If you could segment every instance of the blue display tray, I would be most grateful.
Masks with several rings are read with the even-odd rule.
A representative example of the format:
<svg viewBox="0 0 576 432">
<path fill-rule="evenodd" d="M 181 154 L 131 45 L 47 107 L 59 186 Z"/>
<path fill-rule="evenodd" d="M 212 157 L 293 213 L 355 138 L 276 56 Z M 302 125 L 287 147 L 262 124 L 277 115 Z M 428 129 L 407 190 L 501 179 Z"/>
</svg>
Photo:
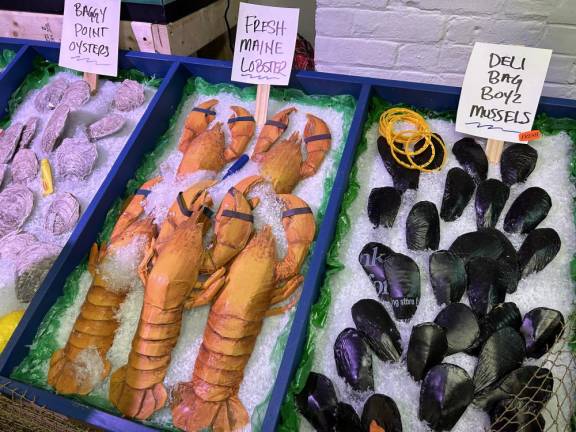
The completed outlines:
<svg viewBox="0 0 576 432">
<path fill-rule="evenodd" d="M 62 293 L 65 280 L 87 254 L 104 222 L 107 212 L 117 198 L 123 195 L 127 183 L 146 154 L 153 148 L 166 128 L 180 101 L 183 87 L 190 76 L 199 76 L 211 83 L 230 83 L 231 63 L 227 62 L 132 52 L 120 52 L 119 68 L 135 68 L 147 74 L 163 77 L 162 83 L 134 131 L 33 299 L 13 336 L 0 357 L 0 392 L 23 397 L 49 409 L 108 431 L 143 431 L 152 429 L 142 424 L 128 420 L 38 388 L 8 378 L 15 367 L 24 359 L 44 317 Z M 281 406 L 294 372 L 298 365 L 305 340 L 310 310 L 317 298 L 324 273 L 326 256 L 334 235 L 338 216 L 371 98 L 377 96 L 392 103 L 402 103 L 435 110 L 453 110 L 457 108 L 460 88 L 356 77 L 313 72 L 293 72 L 289 85 L 310 94 L 336 95 L 347 94 L 356 98 L 357 105 L 324 218 L 319 228 L 316 244 L 309 265 L 300 299 L 263 425 L 263 431 L 275 431 L 278 422 Z M 54 62 L 58 59 L 58 44 L 0 38 L 0 47 L 16 49 L 17 55 L 0 76 L 0 113 L 5 110 L 10 96 L 30 71 L 34 58 L 38 55 Z M 576 101 L 542 97 L 539 111 L 554 117 L 576 117 Z"/>
</svg>

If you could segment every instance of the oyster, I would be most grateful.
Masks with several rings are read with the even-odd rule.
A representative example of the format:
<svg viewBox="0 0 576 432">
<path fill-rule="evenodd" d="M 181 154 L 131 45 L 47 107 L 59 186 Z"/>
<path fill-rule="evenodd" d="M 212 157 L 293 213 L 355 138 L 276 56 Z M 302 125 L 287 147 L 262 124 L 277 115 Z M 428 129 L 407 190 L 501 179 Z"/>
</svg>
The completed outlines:
<svg viewBox="0 0 576 432">
<path fill-rule="evenodd" d="M 38 161 L 36 155 L 32 150 L 24 148 L 19 150 L 14 157 L 11 167 L 13 181 L 17 183 L 24 183 L 29 180 L 34 178 L 37 175 L 39 167 Z"/>
<path fill-rule="evenodd" d="M 48 208 L 45 218 L 45 222 L 44 226 L 45 230 L 55 235 L 59 235 L 67 232 L 73 229 L 79 217 L 80 211 L 80 205 L 74 196 L 69 193 L 65 192 L 56 195 Z"/>
<path fill-rule="evenodd" d="M 31 117 L 25 122 L 24 126 L 20 140 L 20 148 L 29 148 L 34 137 L 38 126 L 38 121 L 39 121 L 38 117 Z"/>
<path fill-rule="evenodd" d="M 93 171 L 98 155 L 96 145 L 84 139 L 64 139 L 63 142 L 56 151 L 55 156 L 57 173 L 63 177 L 74 177 L 79 179 L 83 179 L 89 176 Z"/>
<path fill-rule="evenodd" d="M 17 277 L 16 282 L 16 292 L 18 300 L 22 302 L 29 302 L 32 298 L 37 289 L 41 284 L 49 270 L 61 251 L 61 247 L 51 244 L 38 242 L 27 247 L 25 253 L 20 254 L 16 270 Z"/>
<path fill-rule="evenodd" d="M 26 232 L 19 232 L 15 231 L 0 239 L 0 258 L 12 260 L 13 262 L 17 262 L 20 254 L 25 253 L 30 246 L 38 242 L 35 236 Z"/>
<path fill-rule="evenodd" d="M 65 91 L 69 84 L 67 80 L 63 78 L 57 78 L 42 88 L 36 96 L 34 102 L 35 107 L 38 111 L 43 112 L 55 109 L 59 105 Z"/>
<path fill-rule="evenodd" d="M 71 109 L 75 109 L 87 103 L 90 97 L 90 86 L 86 80 L 80 79 L 70 84 L 64 92 L 61 103 L 68 105 Z"/>
<path fill-rule="evenodd" d="M 61 140 L 63 134 L 67 119 L 70 113 L 70 109 L 67 105 L 63 104 L 57 107 L 48 121 L 43 134 L 41 142 L 41 148 L 46 153 L 50 153 L 57 147 Z"/>
<path fill-rule="evenodd" d="M 17 184 L 12 184 L 5 188 L 0 194 L 0 237 L 17 230 L 22 226 L 29 216 L 32 210 L 34 202 L 33 193 L 25 186 Z"/>
<path fill-rule="evenodd" d="M 0 136 L 0 163 L 9 163 L 12 159 L 17 149 L 22 133 L 24 127 L 23 123 L 15 122 L 8 127 Z"/>
<path fill-rule="evenodd" d="M 95 122 L 88 126 L 87 130 L 87 134 L 90 140 L 93 141 L 103 138 L 110 135 L 114 134 L 119 131 L 123 128 L 126 122 L 125 118 L 121 114 L 111 113 L 101 119 Z"/>
<path fill-rule="evenodd" d="M 368 201 L 368 216 L 370 221 L 376 229 L 380 225 L 387 228 L 391 228 L 393 225 L 397 215 L 401 202 L 401 195 L 399 191 L 392 187 L 372 188 Z"/>
<path fill-rule="evenodd" d="M 120 111 L 130 111 L 142 105 L 145 100 L 144 87 L 139 83 L 133 80 L 125 79 L 119 86 L 114 97 L 114 107 Z"/>
</svg>

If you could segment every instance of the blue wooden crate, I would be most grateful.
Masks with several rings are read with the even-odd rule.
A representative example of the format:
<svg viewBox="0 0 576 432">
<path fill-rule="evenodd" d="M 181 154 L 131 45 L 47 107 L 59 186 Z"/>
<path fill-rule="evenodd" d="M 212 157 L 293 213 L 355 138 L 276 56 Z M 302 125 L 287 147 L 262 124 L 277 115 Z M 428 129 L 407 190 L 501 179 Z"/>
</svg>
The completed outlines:
<svg viewBox="0 0 576 432">
<path fill-rule="evenodd" d="M 20 395 L 52 410 L 110 431 L 142 431 L 151 429 L 144 425 L 124 419 L 55 394 L 8 378 L 13 369 L 23 360 L 43 318 L 60 295 L 66 278 L 87 254 L 103 223 L 107 212 L 115 200 L 123 194 L 126 185 L 143 158 L 155 145 L 180 101 L 182 90 L 189 77 L 199 76 L 211 83 L 230 83 L 231 64 L 227 62 L 141 53 L 129 53 L 121 52 L 120 68 L 136 68 L 147 74 L 165 77 L 162 84 L 143 117 L 59 256 L 31 303 L 15 333 L 0 358 L 0 389 L 3 393 Z M 341 204 L 371 98 L 377 96 L 393 103 L 403 103 L 436 110 L 456 110 L 459 96 L 459 88 L 385 80 L 379 80 L 313 72 L 296 72 L 291 77 L 290 86 L 311 94 L 339 95 L 348 94 L 356 98 L 357 106 L 323 221 L 320 227 L 294 320 L 263 425 L 264 431 L 274 431 L 278 422 L 281 405 L 292 377 L 298 365 L 305 340 L 310 310 L 317 298 L 325 269 L 325 258 L 332 241 Z M 57 62 L 58 48 L 56 44 L 0 39 L 0 47 L 4 44 L 19 47 L 17 56 L 0 77 L 0 110 L 4 110 L 9 97 L 30 70 L 34 56 L 38 55 Z M 555 117 L 576 117 L 576 101 L 542 98 L 539 110 Z"/>
</svg>

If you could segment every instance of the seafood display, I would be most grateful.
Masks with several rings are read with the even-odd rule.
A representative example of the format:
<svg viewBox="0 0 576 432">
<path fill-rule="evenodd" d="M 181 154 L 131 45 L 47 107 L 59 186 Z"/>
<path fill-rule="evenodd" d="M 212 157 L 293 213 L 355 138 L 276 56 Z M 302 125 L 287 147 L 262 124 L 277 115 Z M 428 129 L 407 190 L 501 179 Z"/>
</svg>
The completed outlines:
<svg viewBox="0 0 576 432">
<path fill-rule="evenodd" d="M 129 111 L 116 112 L 113 102 L 123 83 L 101 80 L 98 92 L 91 97 L 88 84 L 79 77 L 67 72 L 61 72 L 50 78 L 47 84 L 37 90 L 30 90 L 10 115 L 10 123 L 0 136 L 1 183 L 0 188 L 0 290 L 4 300 L 0 306 L 0 315 L 23 308 L 33 295 L 71 234 L 81 215 L 91 201 L 145 110 L 155 91 L 154 87 L 134 82 L 130 86 L 139 88 L 140 95 Z M 33 240 L 17 254 L 9 243 L 14 238 Z"/>
<path fill-rule="evenodd" d="M 392 146 L 383 134 L 384 115 L 366 129 L 366 148 L 358 155 L 356 178 L 352 180 L 355 199 L 340 218 L 350 227 L 338 241 L 337 268 L 324 282 L 331 299 L 321 298 L 320 303 L 327 308 L 324 325 L 315 317 L 303 362 L 285 404 L 282 417 L 296 413 L 301 431 L 472 431 L 569 430 L 573 404 L 562 402 L 573 398 L 574 384 L 565 374 L 572 366 L 569 319 L 575 298 L 569 273 L 571 256 L 576 249 L 575 230 L 572 218 L 574 187 L 570 182 L 571 140 L 554 137 L 541 139 L 537 144 L 506 144 L 500 164 L 489 166 L 482 141 L 455 133 L 453 123 L 428 119 L 429 128 L 446 143 L 446 168 L 434 163 L 434 156 L 417 158 L 420 140 L 411 149 L 395 142 Z M 558 166 L 558 154 L 550 158 L 551 147 L 567 162 Z M 419 169 L 429 159 L 432 170 Z M 403 136 L 414 136 L 411 130 Z"/>
<path fill-rule="evenodd" d="M 227 431 L 257 428 L 257 411 L 264 408 L 279 364 L 273 358 L 274 351 L 284 348 L 276 342 L 289 330 L 292 312 L 300 297 L 304 266 L 316 236 L 318 214 L 328 201 L 322 185 L 335 174 L 353 106 L 352 98 L 337 97 L 346 104 L 338 110 L 314 103 L 316 99 L 295 100 L 285 109 L 286 99 L 271 100 L 269 110 L 289 111 L 290 125 L 285 115 L 271 115 L 274 131 L 266 125 L 259 131 L 252 116 L 255 103 L 227 90 L 206 97 L 194 86 L 194 91 L 183 99 L 175 123 L 160 141 L 169 143 L 162 155 L 152 154 L 156 170 L 150 171 L 145 163 L 118 214 L 111 212 L 106 223 L 107 234 L 99 244 L 93 246 L 86 270 L 80 268 L 74 303 L 62 313 L 69 315 L 66 322 L 47 322 L 62 329 L 49 354 L 34 352 L 20 366 L 15 375 L 42 375 L 42 384 L 59 394 L 85 396 L 126 417 L 150 422 L 159 427 L 173 427 L 188 431 L 212 430 Z M 61 227 L 73 214 L 68 202 L 63 200 L 53 211 L 54 227 Z M 124 87 L 122 99 L 115 101 L 116 106 L 138 99 Z M 198 79 L 189 81 L 202 89 L 211 86 Z M 37 342 L 42 345 L 44 336 L 39 332 Z M 32 359 L 41 354 L 41 363 Z"/>
</svg>

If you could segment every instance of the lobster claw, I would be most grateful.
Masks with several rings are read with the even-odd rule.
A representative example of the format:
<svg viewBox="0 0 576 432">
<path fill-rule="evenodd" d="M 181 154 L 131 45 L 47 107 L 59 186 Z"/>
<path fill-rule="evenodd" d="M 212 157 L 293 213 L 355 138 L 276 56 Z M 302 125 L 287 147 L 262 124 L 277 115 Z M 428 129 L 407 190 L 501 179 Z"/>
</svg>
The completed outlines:
<svg viewBox="0 0 576 432">
<path fill-rule="evenodd" d="M 216 113 L 213 109 L 219 101 L 215 99 L 211 99 L 200 104 L 192 109 L 188 115 L 185 122 L 183 131 L 179 142 L 178 149 L 183 153 L 185 153 L 188 147 L 193 140 L 207 129 L 208 125 L 214 120 Z"/>
<path fill-rule="evenodd" d="M 290 107 L 281 111 L 274 115 L 271 119 L 267 120 L 258 137 L 252 156 L 252 160 L 259 161 L 262 159 L 263 154 L 267 152 L 288 127 L 290 113 L 297 111 L 295 107 Z"/>
<path fill-rule="evenodd" d="M 302 164 L 300 171 L 302 178 L 307 178 L 312 176 L 316 173 L 323 161 L 327 152 L 330 150 L 331 142 L 331 136 L 329 128 L 323 120 L 311 114 L 307 114 L 307 123 L 304 132 L 304 141 L 306 145 L 307 155 L 306 159 Z"/>
<path fill-rule="evenodd" d="M 255 120 L 248 110 L 239 106 L 231 106 L 232 111 L 234 112 L 228 120 L 228 126 L 231 134 L 232 140 L 231 144 L 224 150 L 224 155 L 226 162 L 230 162 L 236 159 L 243 153 L 254 134 L 256 127 Z"/>
</svg>

